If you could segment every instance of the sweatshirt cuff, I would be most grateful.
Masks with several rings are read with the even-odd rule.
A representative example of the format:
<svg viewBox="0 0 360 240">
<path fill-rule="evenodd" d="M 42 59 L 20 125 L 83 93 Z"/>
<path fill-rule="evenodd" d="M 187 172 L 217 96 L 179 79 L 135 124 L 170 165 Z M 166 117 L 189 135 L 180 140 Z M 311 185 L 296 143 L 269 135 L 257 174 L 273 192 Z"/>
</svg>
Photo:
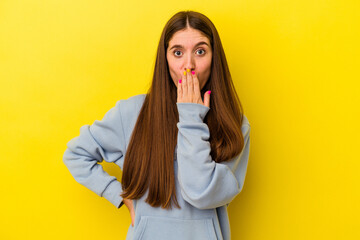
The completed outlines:
<svg viewBox="0 0 360 240">
<path fill-rule="evenodd" d="M 179 116 L 179 122 L 203 122 L 204 119 L 207 113 L 210 109 L 210 108 L 204 105 L 196 103 L 182 102 L 180 103 L 176 103 L 177 105 Z"/>
<path fill-rule="evenodd" d="M 122 187 L 120 182 L 116 179 L 110 183 L 107 187 L 102 194 L 102 198 L 103 197 L 113 204 L 115 206 L 118 208 L 119 208 L 123 205 L 121 204 L 123 199 L 120 195 L 122 192 Z"/>
</svg>

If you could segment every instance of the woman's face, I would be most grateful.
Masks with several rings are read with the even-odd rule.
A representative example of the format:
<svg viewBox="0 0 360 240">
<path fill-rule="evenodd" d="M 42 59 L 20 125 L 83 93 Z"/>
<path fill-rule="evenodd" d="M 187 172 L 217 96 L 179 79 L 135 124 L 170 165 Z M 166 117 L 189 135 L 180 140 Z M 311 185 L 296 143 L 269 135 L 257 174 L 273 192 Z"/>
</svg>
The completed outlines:
<svg viewBox="0 0 360 240">
<path fill-rule="evenodd" d="M 188 68 L 196 73 L 199 80 L 201 90 L 206 83 L 209 78 L 211 69 L 212 55 L 212 51 L 210 43 L 207 37 L 203 35 L 201 31 L 190 28 L 176 32 L 170 40 L 166 54 L 170 73 L 172 79 L 177 88 L 178 84 L 178 80 L 183 78 L 183 72 Z"/>
</svg>

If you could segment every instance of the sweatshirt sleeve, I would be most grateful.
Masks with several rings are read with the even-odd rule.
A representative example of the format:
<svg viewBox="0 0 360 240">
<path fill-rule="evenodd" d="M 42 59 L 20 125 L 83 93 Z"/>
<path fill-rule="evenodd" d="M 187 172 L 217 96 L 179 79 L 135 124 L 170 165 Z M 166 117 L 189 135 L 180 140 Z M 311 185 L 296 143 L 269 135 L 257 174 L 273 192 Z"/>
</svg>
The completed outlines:
<svg viewBox="0 0 360 240">
<path fill-rule="evenodd" d="M 121 100 L 119 100 L 114 107 L 107 112 L 101 121 L 97 120 L 91 125 L 85 125 L 80 128 L 80 135 L 70 140 L 67 144 L 67 148 L 63 156 L 63 161 L 66 166 L 76 181 L 110 202 L 119 209 L 123 204 L 123 199 L 120 195 L 122 191 L 122 186 L 115 176 L 110 175 L 104 171 L 102 165 L 98 164 L 103 161 L 115 163 L 121 167 L 123 166 L 125 147 L 125 141 L 120 110 Z"/>
<path fill-rule="evenodd" d="M 177 103 L 179 115 L 179 122 L 177 123 L 178 131 L 178 146 L 177 150 L 178 172 L 178 178 L 182 196 L 187 202 L 200 209 L 205 209 L 216 208 L 224 205 L 228 205 L 241 191 L 243 187 L 248 164 L 250 145 L 250 125 L 245 115 L 241 129 L 244 137 L 244 147 L 241 153 L 229 161 L 225 162 L 217 163 L 213 160 L 210 154 L 211 149 L 209 140 L 210 134 L 208 126 L 203 120 L 210 108 L 201 104 L 193 103 Z"/>
</svg>

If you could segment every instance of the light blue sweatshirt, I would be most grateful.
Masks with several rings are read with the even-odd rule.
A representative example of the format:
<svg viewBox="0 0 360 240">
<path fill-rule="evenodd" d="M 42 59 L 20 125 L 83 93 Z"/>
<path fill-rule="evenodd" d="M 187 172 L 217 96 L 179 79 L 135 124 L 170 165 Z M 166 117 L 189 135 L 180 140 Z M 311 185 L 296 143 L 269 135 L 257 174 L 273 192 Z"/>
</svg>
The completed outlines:
<svg viewBox="0 0 360 240">
<path fill-rule="evenodd" d="M 211 108 L 197 103 L 176 103 L 179 114 L 177 145 L 174 156 L 174 164 L 177 199 L 181 209 L 175 207 L 171 210 L 152 207 L 145 202 L 148 192 L 141 198 L 133 201 L 135 213 L 134 227 L 130 224 L 128 230 L 126 240 L 226 240 L 231 239 L 229 219 L 227 209 L 229 204 L 242 190 L 246 174 L 249 156 L 250 144 L 250 125 L 245 115 L 241 129 L 244 137 L 244 148 L 238 156 L 227 162 L 217 163 L 211 159 L 209 138 L 210 134 L 208 126 L 202 121 Z M 129 141 L 139 113 L 145 98 L 146 94 L 139 94 L 126 99 L 118 100 L 115 106 L 108 111 L 101 121 L 97 120 L 91 125 L 85 125 L 80 128 L 80 135 L 69 141 L 63 157 L 63 161 L 76 181 L 112 203 L 115 207 L 121 207 L 123 204 L 121 195 L 122 191 L 121 184 L 116 177 L 109 175 L 98 162 L 113 162 L 123 169 L 124 158 Z"/>
</svg>

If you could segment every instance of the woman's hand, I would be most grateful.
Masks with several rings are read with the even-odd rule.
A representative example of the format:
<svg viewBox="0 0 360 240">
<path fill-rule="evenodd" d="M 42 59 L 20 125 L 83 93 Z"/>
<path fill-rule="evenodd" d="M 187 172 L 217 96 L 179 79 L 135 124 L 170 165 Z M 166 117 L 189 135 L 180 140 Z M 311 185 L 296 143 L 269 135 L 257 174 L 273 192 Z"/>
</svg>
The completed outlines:
<svg viewBox="0 0 360 240">
<path fill-rule="evenodd" d="M 198 103 L 208 107 L 210 106 L 210 91 L 207 91 L 204 95 L 204 103 L 202 100 L 200 90 L 200 86 L 199 81 L 195 72 L 194 71 L 190 73 L 190 69 L 187 69 L 184 73 L 183 79 L 179 80 L 178 86 L 177 89 L 177 101 L 178 103 L 183 102 Z"/>
<path fill-rule="evenodd" d="M 124 198 L 123 200 L 124 204 L 128 207 L 130 214 L 131 218 L 132 226 L 134 226 L 135 215 L 134 211 L 133 202 L 131 199 L 128 199 Z"/>
</svg>

